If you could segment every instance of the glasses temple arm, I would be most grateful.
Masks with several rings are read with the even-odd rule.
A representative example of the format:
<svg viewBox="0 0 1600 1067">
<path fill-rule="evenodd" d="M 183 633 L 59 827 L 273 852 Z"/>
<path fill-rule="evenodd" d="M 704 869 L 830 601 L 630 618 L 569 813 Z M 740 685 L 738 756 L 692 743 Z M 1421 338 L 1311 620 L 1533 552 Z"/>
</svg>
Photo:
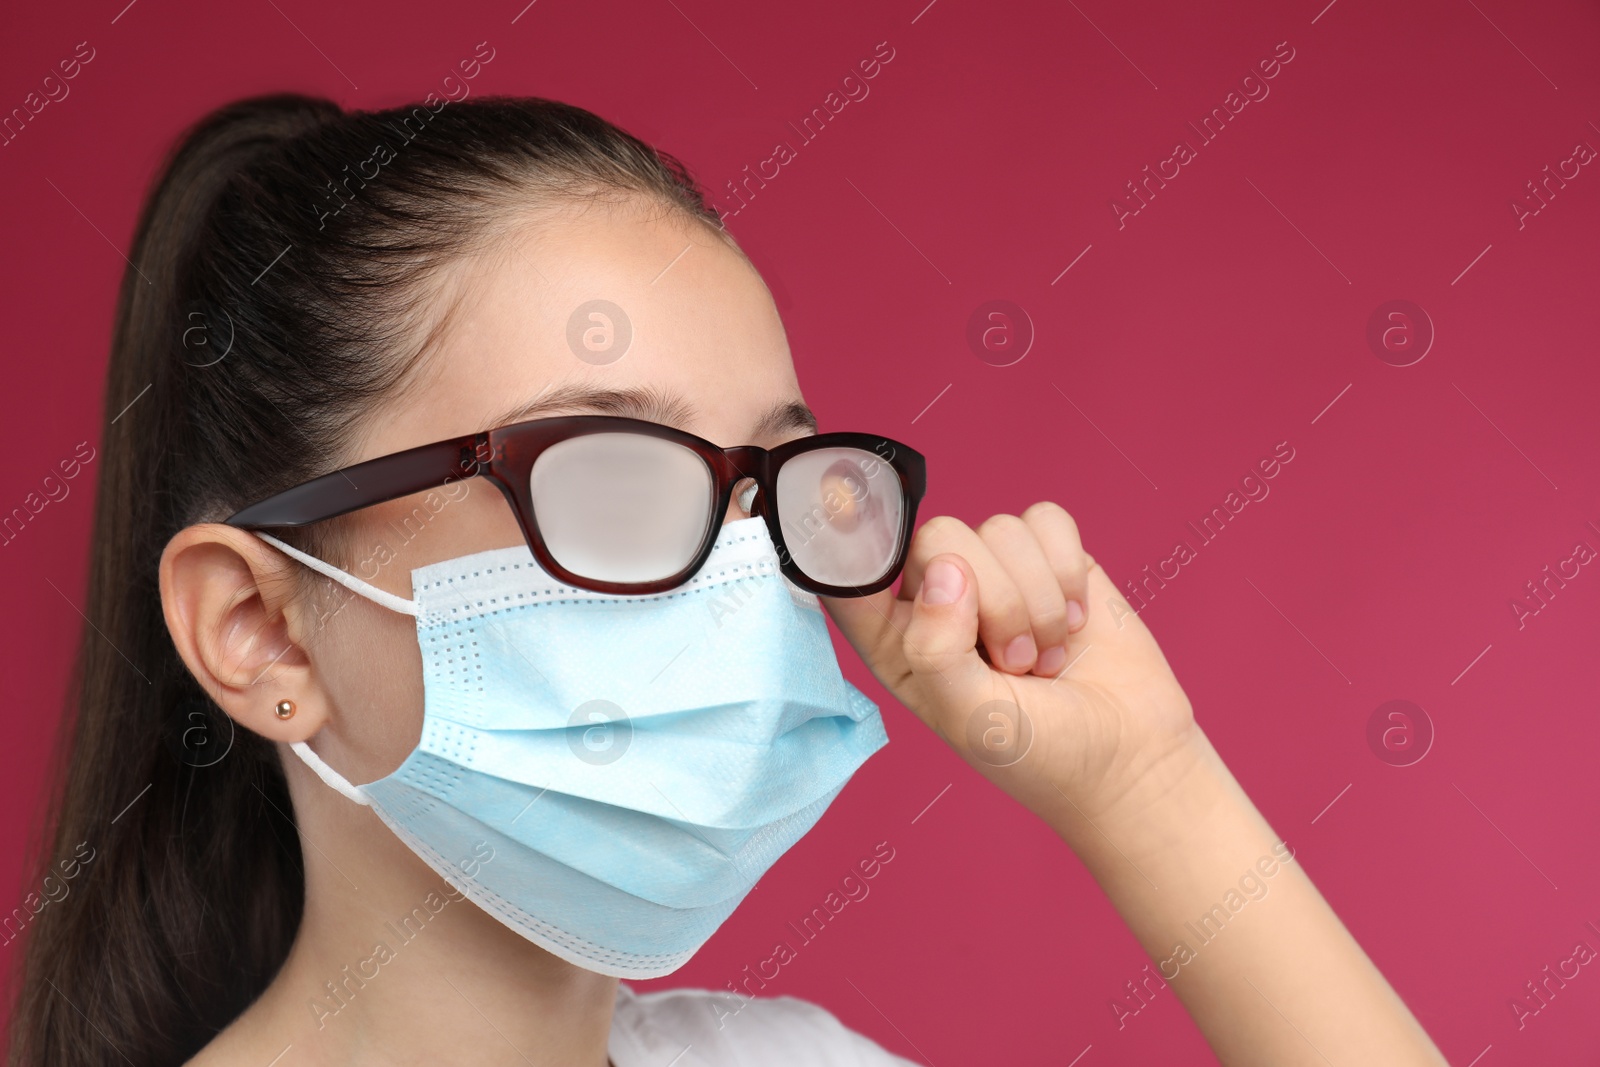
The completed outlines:
<svg viewBox="0 0 1600 1067">
<path fill-rule="evenodd" d="M 489 448 L 488 433 L 479 434 L 432 443 L 360 463 L 317 477 L 246 507 L 225 520 L 228 525 L 244 528 L 298 527 L 482 474 L 488 469 Z"/>
</svg>

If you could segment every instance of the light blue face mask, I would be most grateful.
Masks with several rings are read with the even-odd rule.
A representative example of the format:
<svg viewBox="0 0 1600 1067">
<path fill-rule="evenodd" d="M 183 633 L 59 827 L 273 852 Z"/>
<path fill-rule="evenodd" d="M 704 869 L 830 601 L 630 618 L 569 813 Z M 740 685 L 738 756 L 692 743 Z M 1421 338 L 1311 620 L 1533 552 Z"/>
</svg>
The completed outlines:
<svg viewBox="0 0 1600 1067">
<path fill-rule="evenodd" d="M 543 572 L 525 545 L 479 553 L 412 570 L 413 601 L 397 597 L 264 534 L 258 536 L 379 605 L 416 616 L 424 673 L 424 719 L 419 745 L 393 774 L 365 785 L 352 785 L 301 742 L 291 747 L 324 781 L 357 803 L 370 805 L 393 832 L 450 884 L 516 932 L 565 960 L 603 974 L 640 980 L 670 974 L 698 950 L 775 861 L 813 826 L 856 769 L 888 740 L 876 705 L 842 677 L 818 599 L 784 579 L 762 518 L 726 523 L 705 566 L 687 583 L 666 593 L 637 597 L 595 593 L 559 583 Z M 494 855 L 469 878 L 455 862 L 487 840 Z"/>
</svg>

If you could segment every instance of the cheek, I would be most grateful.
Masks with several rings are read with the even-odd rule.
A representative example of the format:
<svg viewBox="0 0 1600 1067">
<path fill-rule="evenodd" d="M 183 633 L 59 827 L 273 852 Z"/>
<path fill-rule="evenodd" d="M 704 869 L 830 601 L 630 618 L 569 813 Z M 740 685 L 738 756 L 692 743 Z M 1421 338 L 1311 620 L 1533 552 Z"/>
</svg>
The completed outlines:
<svg viewBox="0 0 1600 1067">
<path fill-rule="evenodd" d="M 351 755 L 350 780 L 366 783 L 394 772 L 414 749 L 420 737 L 423 718 L 423 681 L 421 655 L 414 620 L 357 598 L 329 627 L 328 638 L 318 647 L 315 664 L 323 678 L 345 748 Z"/>
</svg>

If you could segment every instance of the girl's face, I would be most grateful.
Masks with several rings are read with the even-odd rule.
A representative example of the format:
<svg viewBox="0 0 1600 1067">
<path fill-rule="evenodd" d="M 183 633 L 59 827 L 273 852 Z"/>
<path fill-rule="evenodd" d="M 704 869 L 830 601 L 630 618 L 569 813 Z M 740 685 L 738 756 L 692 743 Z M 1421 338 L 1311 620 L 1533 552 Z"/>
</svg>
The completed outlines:
<svg viewBox="0 0 1600 1067">
<path fill-rule="evenodd" d="M 583 413 L 618 414 L 670 424 L 724 446 L 752 444 L 770 447 L 816 430 L 801 397 L 782 324 L 763 280 L 742 257 L 704 227 L 647 205 L 590 205 L 564 210 L 553 219 L 515 228 L 486 254 L 457 265 L 444 296 L 459 301 L 436 331 L 413 384 L 383 403 L 348 463 L 529 418 Z M 306 572 L 318 592 L 301 611 L 301 642 L 331 711 L 330 729 L 317 747 L 354 782 L 370 781 L 397 769 L 419 739 L 422 719 L 422 667 L 414 620 L 378 606 Z M 410 570 L 439 560 L 524 543 L 515 519 L 499 489 L 483 479 L 469 479 L 465 495 L 419 494 L 351 514 L 339 564 L 385 590 L 410 597 Z M 619 310 L 591 319 L 584 305 L 605 300 Z M 742 518 L 737 489 L 727 519 Z"/>
</svg>

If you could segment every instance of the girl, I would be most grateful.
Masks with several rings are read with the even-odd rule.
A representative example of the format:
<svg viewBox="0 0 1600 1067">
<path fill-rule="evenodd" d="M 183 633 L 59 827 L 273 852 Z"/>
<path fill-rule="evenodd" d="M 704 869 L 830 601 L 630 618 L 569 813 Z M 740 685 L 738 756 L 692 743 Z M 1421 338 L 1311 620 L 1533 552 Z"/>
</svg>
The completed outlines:
<svg viewBox="0 0 1600 1067">
<path fill-rule="evenodd" d="M 914 525 L 927 474 L 915 449 L 872 432 L 816 433 L 770 293 L 680 164 L 585 110 L 544 100 L 493 98 L 363 113 L 286 94 L 222 107 L 182 137 L 145 204 L 117 312 L 110 371 L 89 600 L 75 701 L 42 869 L 76 874 L 71 904 L 42 909 L 29 925 L 11 1039 L 14 1064 L 650 1064 L 905 1064 L 811 1004 L 690 991 L 635 995 L 620 979 L 665 975 L 687 960 L 886 739 L 875 706 L 839 675 L 822 606 L 881 683 L 992 782 L 1046 821 L 1087 864 L 1226 1064 L 1442 1064 L 1442 1058 L 1209 746 L 1153 637 L 1084 550 L 1071 516 L 1049 501 L 971 528 L 948 516 Z M 1228 935 L 1187 945 L 1182 926 L 1199 916 Z"/>
</svg>

